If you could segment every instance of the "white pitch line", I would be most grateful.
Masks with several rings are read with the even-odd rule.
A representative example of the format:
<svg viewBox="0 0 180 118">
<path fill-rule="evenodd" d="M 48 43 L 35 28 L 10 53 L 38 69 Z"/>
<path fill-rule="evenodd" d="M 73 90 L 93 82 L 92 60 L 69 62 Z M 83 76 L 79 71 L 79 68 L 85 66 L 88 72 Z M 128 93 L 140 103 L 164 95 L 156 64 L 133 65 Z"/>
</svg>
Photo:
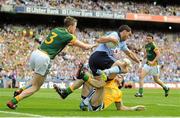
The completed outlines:
<svg viewBox="0 0 180 118">
<path fill-rule="evenodd" d="M 35 117 L 48 118 L 62 118 L 60 117 L 67 118 L 93 118 L 89 116 L 45 116 L 32 114 L 28 113 L 14 112 L 4 111 L 0 111 L 0 113 L 14 114 L 17 115 L 23 115 L 31 117 Z M 180 118 L 180 117 L 175 117 L 177 116 L 173 117 L 175 116 L 115 116 L 113 117 L 108 117 L 111 118 L 133 118 L 131 117 L 136 118 L 173 118 L 171 117 L 176 118 Z M 24 118 L 24 116 L 19 116 L 17 117 L 6 117 L 9 118 Z M 97 116 L 93 117 L 94 118 L 105 118 L 103 117 L 95 117 Z"/>
<path fill-rule="evenodd" d="M 108 118 L 133 118 L 131 117 L 136 118 L 180 118 L 180 117 L 174 116 L 176 117 L 172 116 L 113 116 L 115 117 L 111 116 L 108 116 Z M 42 117 L 45 118 L 63 118 L 61 117 L 66 118 L 103 118 L 105 117 L 101 117 L 95 116 L 96 117 L 92 116 L 51 116 L 47 117 Z"/>
<path fill-rule="evenodd" d="M 180 107 L 180 105 L 170 104 L 158 104 L 156 105 L 163 106 L 169 106 L 176 107 Z"/>
<path fill-rule="evenodd" d="M 20 115 L 34 117 L 46 117 L 44 116 L 38 115 L 27 113 L 16 112 L 4 111 L 0 111 L 0 113 L 12 114 L 16 115 Z"/>
</svg>

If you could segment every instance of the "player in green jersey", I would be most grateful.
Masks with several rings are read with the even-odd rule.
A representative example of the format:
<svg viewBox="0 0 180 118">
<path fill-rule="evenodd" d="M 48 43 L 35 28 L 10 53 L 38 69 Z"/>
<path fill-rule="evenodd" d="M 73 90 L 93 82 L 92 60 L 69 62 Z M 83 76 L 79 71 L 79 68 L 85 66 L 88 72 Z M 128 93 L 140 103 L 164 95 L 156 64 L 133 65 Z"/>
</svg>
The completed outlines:
<svg viewBox="0 0 180 118">
<path fill-rule="evenodd" d="M 144 64 L 143 68 L 141 70 L 140 75 L 139 86 L 139 90 L 135 95 L 135 97 L 143 97 L 143 88 L 144 80 L 145 76 L 150 75 L 152 75 L 155 82 L 160 85 L 163 89 L 165 93 L 165 97 L 167 97 L 170 89 L 160 80 L 160 66 L 158 64 L 158 60 L 160 56 L 160 52 L 158 48 L 155 44 L 154 42 L 154 38 L 152 34 L 148 34 L 146 37 L 146 40 L 147 44 L 145 46 L 145 51 L 146 49 L 144 57 L 148 59 L 147 60 L 146 64 Z"/>
<path fill-rule="evenodd" d="M 75 35 L 76 25 L 77 27 L 77 21 L 75 18 L 71 17 L 67 17 L 64 19 L 64 23 L 65 27 L 63 28 L 55 28 L 51 30 L 48 36 L 42 43 L 38 49 L 33 51 L 30 57 L 30 65 L 32 69 L 34 72 L 33 78 L 30 83 L 30 84 L 24 87 L 19 89 L 14 92 L 14 96 L 11 100 L 7 102 L 7 106 L 12 109 L 14 109 L 17 107 L 17 103 L 25 98 L 30 96 L 39 90 L 42 84 L 43 84 L 47 74 L 48 74 L 50 68 L 51 62 L 51 60 L 53 60 L 57 54 L 61 52 L 67 45 L 71 45 L 79 47 L 85 49 L 90 49 L 96 46 L 96 44 L 90 45 L 91 44 L 86 44 L 78 40 L 77 39 Z"/>
</svg>

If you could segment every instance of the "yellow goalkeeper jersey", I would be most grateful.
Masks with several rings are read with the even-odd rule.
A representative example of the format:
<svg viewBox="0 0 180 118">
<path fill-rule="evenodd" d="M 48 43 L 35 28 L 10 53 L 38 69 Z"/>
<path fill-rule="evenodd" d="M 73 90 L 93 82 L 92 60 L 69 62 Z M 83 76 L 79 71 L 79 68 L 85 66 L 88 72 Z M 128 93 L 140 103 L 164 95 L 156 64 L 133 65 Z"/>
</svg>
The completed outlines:
<svg viewBox="0 0 180 118">
<path fill-rule="evenodd" d="M 115 80 L 114 80 L 107 82 L 105 86 L 104 100 L 103 101 L 104 105 L 104 109 L 111 105 L 112 103 L 117 102 L 121 102 L 122 98 L 122 93 L 120 89 L 118 87 L 117 82 L 116 84 Z"/>
</svg>

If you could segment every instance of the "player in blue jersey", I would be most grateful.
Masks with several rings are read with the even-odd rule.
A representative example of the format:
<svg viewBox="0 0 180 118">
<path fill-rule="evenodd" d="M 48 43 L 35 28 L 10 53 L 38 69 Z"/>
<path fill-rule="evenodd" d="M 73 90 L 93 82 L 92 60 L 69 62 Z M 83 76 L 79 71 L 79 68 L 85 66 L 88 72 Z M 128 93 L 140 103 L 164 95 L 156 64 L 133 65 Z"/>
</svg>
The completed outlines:
<svg viewBox="0 0 180 118">
<path fill-rule="evenodd" d="M 101 81 L 98 70 L 103 70 L 103 72 L 107 75 L 109 80 L 112 78 L 113 78 L 117 75 L 115 74 L 124 73 L 125 73 L 129 70 L 125 70 L 121 69 L 120 65 L 120 61 L 114 58 L 113 51 L 115 48 L 121 50 L 129 57 L 137 63 L 140 63 L 140 59 L 130 50 L 129 50 L 127 46 L 126 41 L 132 34 L 131 28 L 130 27 L 126 25 L 121 25 L 123 26 L 120 26 L 117 32 L 111 32 L 109 35 L 103 36 L 98 39 L 97 40 L 98 43 L 101 43 L 92 54 L 90 57 L 89 62 L 89 66 L 92 72 L 92 73 L 97 80 Z M 64 99 L 76 89 L 80 87 L 84 82 L 85 81 L 80 80 L 76 80 L 72 85 L 64 90 L 65 89 L 57 89 L 57 87 L 55 87 L 56 90 L 60 96 Z M 99 88 L 95 90 L 98 91 L 102 91 L 103 94 L 103 88 Z M 104 98 L 100 98 L 98 99 L 102 99 Z"/>
</svg>

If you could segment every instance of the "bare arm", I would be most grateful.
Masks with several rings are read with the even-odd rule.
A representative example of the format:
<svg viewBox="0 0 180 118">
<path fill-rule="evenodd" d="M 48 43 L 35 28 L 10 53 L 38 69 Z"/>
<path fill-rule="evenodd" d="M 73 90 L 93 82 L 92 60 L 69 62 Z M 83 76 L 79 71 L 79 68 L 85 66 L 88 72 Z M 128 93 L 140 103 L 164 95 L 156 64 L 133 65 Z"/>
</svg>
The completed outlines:
<svg viewBox="0 0 180 118">
<path fill-rule="evenodd" d="M 85 50 L 90 49 L 91 49 L 97 46 L 99 44 L 88 44 L 78 40 L 77 40 L 72 43 L 70 43 L 70 45 L 79 47 L 83 49 L 87 49 Z"/>
<path fill-rule="evenodd" d="M 117 42 L 118 44 L 118 41 L 115 37 L 111 36 L 112 37 L 107 36 L 103 36 L 95 41 L 99 42 L 97 43 L 104 43 L 111 42 L 116 44 Z"/>
<path fill-rule="evenodd" d="M 134 61 L 137 63 L 140 63 L 140 59 L 131 51 L 129 50 L 125 50 L 124 53 Z"/>
<path fill-rule="evenodd" d="M 148 63 L 152 65 L 157 61 L 158 61 L 158 60 L 160 56 L 160 52 L 158 48 L 155 48 L 154 51 L 156 54 L 156 56 L 153 61 L 148 61 Z"/>
<path fill-rule="evenodd" d="M 131 107 L 125 106 L 124 106 L 122 101 L 120 102 L 115 102 L 115 103 L 117 110 L 130 111 L 140 111 L 145 110 L 145 106 L 139 105 Z"/>
<path fill-rule="evenodd" d="M 158 61 L 160 57 L 160 53 L 159 49 L 156 48 L 154 51 L 156 53 L 156 57 L 154 58 L 153 62 Z"/>
<path fill-rule="evenodd" d="M 148 58 L 147 57 L 147 53 L 144 49 L 144 59 Z"/>
</svg>

